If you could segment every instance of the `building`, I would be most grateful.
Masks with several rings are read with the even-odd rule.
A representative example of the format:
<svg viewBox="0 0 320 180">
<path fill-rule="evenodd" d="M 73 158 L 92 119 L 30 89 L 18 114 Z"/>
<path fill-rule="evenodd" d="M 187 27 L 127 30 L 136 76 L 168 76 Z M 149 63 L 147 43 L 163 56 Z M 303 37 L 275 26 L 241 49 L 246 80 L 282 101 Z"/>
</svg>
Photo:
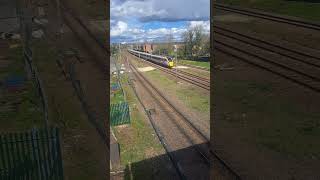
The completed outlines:
<svg viewBox="0 0 320 180">
<path fill-rule="evenodd" d="M 154 49 L 153 44 L 150 44 L 146 43 L 144 44 L 143 45 L 143 51 L 149 53 L 151 53 L 152 54 Z"/>
<path fill-rule="evenodd" d="M 146 52 L 152 54 L 159 54 L 159 53 L 157 49 L 161 46 L 163 46 L 167 44 L 168 43 L 143 43 L 145 44 L 136 45 L 138 44 L 134 45 L 134 49 L 140 51 Z M 183 48 L 184 44 L 185 43 L 178 42 L 176 42 L 172 44 L 173 48 L 177 50 L 180 48 Z"/>
</svg>

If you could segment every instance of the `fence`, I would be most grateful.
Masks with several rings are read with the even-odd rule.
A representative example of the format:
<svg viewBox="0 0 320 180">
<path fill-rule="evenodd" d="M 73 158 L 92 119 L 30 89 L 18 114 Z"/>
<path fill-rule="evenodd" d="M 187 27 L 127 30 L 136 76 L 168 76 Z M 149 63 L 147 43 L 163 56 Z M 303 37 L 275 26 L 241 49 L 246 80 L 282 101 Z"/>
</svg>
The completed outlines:
<svg viewBox="0 0 320 180">
<path fill-rule="evenodd" d="M 118 63 L 117 64 L 114 60 L 113 62 L 117 70 L 117 81 L 114 83 L 112 83 L 113 87 L 112 85 L 111 89 L 115 95 L 116 95 L 115 91 L 112 90 L 116 89 L 117 91 L 121 91 L 121 94 L 124 102 L 120 102 L 116 104 L 110 104 L 110 126 L 116 126 L 130 123 L 130 115 L 129 106 L 126 99 L 126 95 L 121 83 L 120 69 Z"/>
<path fill-rule="evenodd" d="M 111 119 L 110 125 L 112 126 L 116 126 L 130 123 L 130 116 L 129 107 L 128 103 L 124 102 L 123 103 L 115 104 L 111 104 L 110 107 L 110 121 Z"/>
<path fill-rule="evenodd" d="M 0 135 L 0 179 L 14 179 L 39 180 L 37 179 L 46 180 L 63 180 L 63 172 L 59 136 L 59 132 L 57 128 L 50 128 L 41 130 L 37 129 L 33 129 L 32 131 L 24 133 L 9 133 Z"/>
</svg>

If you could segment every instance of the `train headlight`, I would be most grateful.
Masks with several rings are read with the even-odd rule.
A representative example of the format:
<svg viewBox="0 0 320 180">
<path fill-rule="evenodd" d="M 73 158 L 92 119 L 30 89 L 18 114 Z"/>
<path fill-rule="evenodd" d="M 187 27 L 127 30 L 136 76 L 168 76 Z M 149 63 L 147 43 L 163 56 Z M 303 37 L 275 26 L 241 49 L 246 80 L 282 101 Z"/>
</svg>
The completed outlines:
<svg viewBox="0 0 320 180">
<path fill-rule="evenodd" d="M 173 61 L 169 61 L 169 67 L 173 67 Z"/>
</svg>

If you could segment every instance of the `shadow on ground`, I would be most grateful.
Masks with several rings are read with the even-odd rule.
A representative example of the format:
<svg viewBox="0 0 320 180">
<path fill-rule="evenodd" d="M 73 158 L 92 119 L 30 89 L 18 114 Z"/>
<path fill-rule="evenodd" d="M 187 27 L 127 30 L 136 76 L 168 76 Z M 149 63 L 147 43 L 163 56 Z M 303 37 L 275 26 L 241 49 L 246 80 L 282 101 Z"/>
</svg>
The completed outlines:
<svg viewBox="0 0 320 180">
<path fill-rule="evenodd" d="M 174 166 L 172 162 L 167 154 L 161 154 L 163 155 L 156 156 L 146 159 L 142 161 L 127 164 L 123 172 L 113 176 L 111 174 L 111 179 L 114 180 L 122 179 L 129 180 L 133 179 L 156 180 L 161 180 L 166 179 L 171 180 L 180 179 L 177 170 Z M 209 180 L 209 173 L 210 167 L 206 163 L 200 156 L 194 157 L 196 153 L 195 146 L 189 147 L 171 152 L 170 154 L 178 163 L 179 168 L 183 175 L 185 175 L 188 179 L 203 180 Z M 198 147 L 202 147 L 206 145 L 201 144 L 196 146 Z"/>
</svg>

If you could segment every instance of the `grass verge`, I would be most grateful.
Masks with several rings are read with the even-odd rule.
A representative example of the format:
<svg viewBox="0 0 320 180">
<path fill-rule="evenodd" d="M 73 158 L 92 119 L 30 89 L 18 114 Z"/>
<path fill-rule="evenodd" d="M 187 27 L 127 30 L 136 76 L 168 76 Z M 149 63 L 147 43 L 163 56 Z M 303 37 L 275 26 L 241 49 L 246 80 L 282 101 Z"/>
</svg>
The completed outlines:
<svg viewBox="0 0 320 180">
<path fill-rule="evenodd" d="M 263 10 L 275 13 L 283 14 L 302 18 L 314 21 L 319 21 L 320 19 L 320 3 L 313 3 L 305 1 L 299 0 L 301 1 L 275 0 L 225 0 L 221 1 L 222 0 L 218 1 L 226 4 L 235 5 L 251 8 L 254 8 Z"/>
<path fill-rule="evenodd" d="M 178 64 L 179 66 L 179 62 L 181 64 L 192 65 L 202 67 L 208 69 L 206 70 L 210 70 L 210 62 L 193 61 L 190 60 L 179 60 Z"/>
<path fill-rule="evenodd" d="M 320 124 L 319 122 L 320 114 L 306 113 L 300 105 L 284 97 L 278 95 L 274 95 L 273 90 L 273 84 L 269 84 L 265 82 L 245 81 L 228 81 L 221 84 L 216 84 L 216 94 L 222 94 L 230 100 L 220 103 L 220 108 L 231 109 L 234 111 L 230 112 L 226 112 L 222 121 L 225 126 L 231 126 L 237 128 L 239 131 L 244 132 L 239 138 L 250 143 L 256 144 L 258 148 L 267 148 L 284 155 L 302 159 L 309 159 L 320 158 L 320 145 L 317 141 L 320 135 Z"/>
<path fill-rule="evenodd" d="M 41 103 L 34 83 L 32 79 L 26 79 L 27 75 L 25 69 L 25 65 L 24 60 L 22 54 L 22 48 L 20 43 L 16 42 L 18 46 L 15 46 L 6 50 L 9 63 L 7 67 L 0 69 L 0 78 L 3 82 L 1 87 L 0 85 L 0 100 L 1 104 L 0 109 L 0 126 L 1 131 L 22 131 L 29 130 L 34 127 L 43 127 L 44 123 L 44 115 L 41 108 Z M 21 85 L 17 85 L 19 86 L 17 91 L 11 89 L 5 86 L 5 79 L 10 77 L 20 77 L 24 79 Z"/>
<path fill-rule="evenodd" d="M 134 179 L 154 179 L 154 173 L 158 172 L 159 177 L 166 179 L 168 173 L 165 172 L 166 160 L 158 158 L 154 159 L 154 158 L 162 155 L 165 153 L 163 148 L 153 130 L 150 126 L 145 119 L 146 117 L 137 106 L 138 101 L 133 91 L 128 83 L 128 74 L 121 74 L 121 78 L 120 78 L 125 95 L 130 108 L 131 124 L 125 126 L 113 127 L 113 130 L 118 140 L 120 147 L 121 165 L 126 167 L 125 179 L 130 179 L 130 175 L 132 175 Z M 128 173 L 129 169 L 132 171 Z"/>
<path fill-rule="evenodd" d="M 172 95 L 176 95 L 177 98 L 182 101 L 185 105 L 191 109 L 198 111 L 202 113 L 209 113 L 210 107 L 210 102 L 207 94 L 202 94 L 197 87 L 194 87 L 183 84 L 178 84 L 173 80 L 165 76 L 158 70 L 154 70 L 145 73 L 151 80 L 154 84 L 156 84 L 160 87 L 164 87 L 166 92 L 167 92 Z"/>
</svg>

